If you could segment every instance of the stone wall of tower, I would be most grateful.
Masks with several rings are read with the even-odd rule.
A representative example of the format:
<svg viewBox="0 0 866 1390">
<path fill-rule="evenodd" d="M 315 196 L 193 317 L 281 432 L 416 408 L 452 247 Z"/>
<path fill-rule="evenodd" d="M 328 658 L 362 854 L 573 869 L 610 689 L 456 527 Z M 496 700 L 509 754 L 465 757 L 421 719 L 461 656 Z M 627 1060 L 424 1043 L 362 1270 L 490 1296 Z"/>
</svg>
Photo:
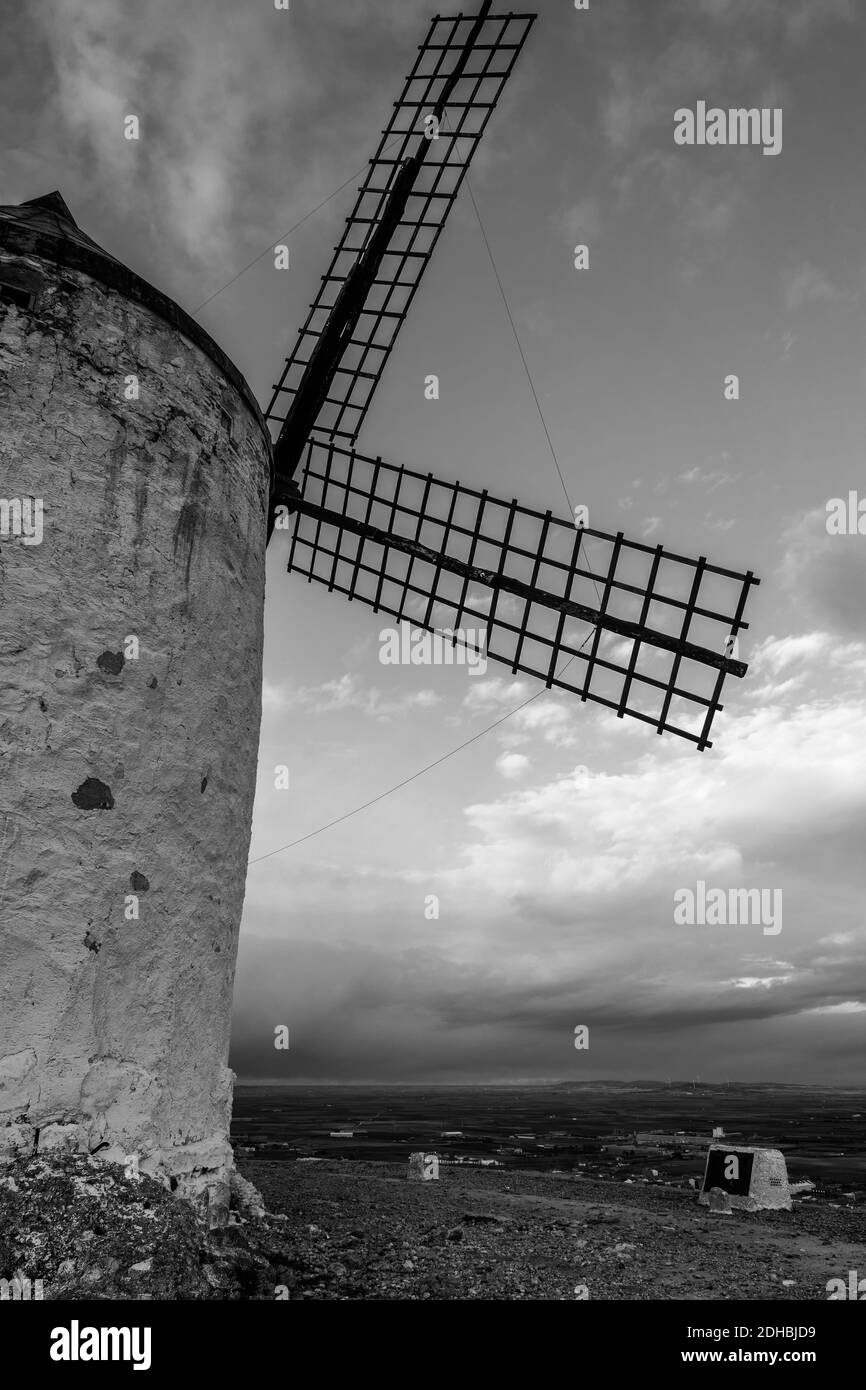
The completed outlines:
<svg viewBox="0 0 866 1390">
<path fill-rule="evenodd" d="M 15 536 L 15 505 L 6 509 L 0 552 L 0 1158 L 68 1148 L 139 1157 L 140 1169 L 175 1178 L 180 1191 L 222 1196 L 232 1164 L 228 1136 L 232 1076 L 227 1067 L 232 988 L 251 822 L 259 734 L 266 518 L 271 447 L 260 414 L 241 378 L 151 307 L 59 260 L 6 245 L 0 226 L 0 281 L 33 287 L 31 307 L 0 301 L 0 498 L 9 503 L 43 500 L 42 541 Z"/>
</svg>

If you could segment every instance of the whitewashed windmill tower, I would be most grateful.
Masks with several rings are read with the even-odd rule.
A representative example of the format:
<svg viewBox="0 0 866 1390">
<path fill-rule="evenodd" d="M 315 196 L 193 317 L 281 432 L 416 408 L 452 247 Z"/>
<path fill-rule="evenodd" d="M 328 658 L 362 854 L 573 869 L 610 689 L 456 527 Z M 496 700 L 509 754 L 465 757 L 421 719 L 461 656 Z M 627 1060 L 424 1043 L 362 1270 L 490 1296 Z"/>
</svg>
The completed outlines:
<svg viewBox="0 0 866 1390">
<path fill-rule="evenodd" d="M 22 1155 L 58 1146 L 139 1155 L 142 1169 L 161 1170 L 185 1190 L 220 1187 L 232 1162 L 227 1136 L 232 1084 L 227 1059 L 233 974 L 254 790 L 260 707 L 265 538 L 271 467 L 270 441 L 258 406 L 242 376 L 194 320 L 84 236 L 58 194 L 0 211 L 0 473 L 5 525 L 0 541 L 0 1118 L 0 1152 Z"/>
<path fill-rule="evenodd" d="M 706 748 L 726 675 L 744 676 L 747 666 L 731 654 L 753 578 L 560 519 L 354 450 L 364 416 L 473 155 L 533 23 L 534 15 L 493 16 L 486 0 L 477 16 L 435 17 L 395 106 L 337 249 L 264 418 L 241 375 L 193 319 L 82 233 L 59 194 L 0 209 L 0 680 L 0 1159 L 65 1147 L 139 1157 L 139 1167 L 223 1202 L 230 1173 L 228 1048 L 232 986 L 250 830 L 259 724 L 265 548 L 274 527 L 292 529 L 289 569 L 429 630 L 459 629 L 468 614 L 487 630 L 490 657 Z M 273 451 L 265 421 L 280 424 Z"/>
</svg>

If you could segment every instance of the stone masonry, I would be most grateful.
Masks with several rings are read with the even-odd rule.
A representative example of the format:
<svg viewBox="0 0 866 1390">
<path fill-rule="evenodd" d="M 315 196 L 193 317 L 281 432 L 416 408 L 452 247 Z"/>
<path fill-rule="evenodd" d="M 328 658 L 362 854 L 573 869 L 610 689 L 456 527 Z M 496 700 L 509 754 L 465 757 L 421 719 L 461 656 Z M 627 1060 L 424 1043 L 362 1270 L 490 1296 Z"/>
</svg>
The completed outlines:
<svg viewBox="0 0 866 1390">
<path fill-rule="evenodd" d="M 266 520 L 272 453 L 262 417 L 243 378 L 191 319 L 80 233 L 57 194 L 0 213 L 0 500 L 43 500 L 42 539 L 32 544 L 14 533 L 15 506 L 6 507 L 0 550 L 0 1163 L 38 1151 L 96 1152 L 114 1161 L 136 1153 L 141 1171 L 160 1177 L 178 1191 L 224 1206 L 232 1167 L 228 1135 L 233 1077 L 227 1067 L 233 979 L 249 842 L 259 734 Z"/>
</svg>

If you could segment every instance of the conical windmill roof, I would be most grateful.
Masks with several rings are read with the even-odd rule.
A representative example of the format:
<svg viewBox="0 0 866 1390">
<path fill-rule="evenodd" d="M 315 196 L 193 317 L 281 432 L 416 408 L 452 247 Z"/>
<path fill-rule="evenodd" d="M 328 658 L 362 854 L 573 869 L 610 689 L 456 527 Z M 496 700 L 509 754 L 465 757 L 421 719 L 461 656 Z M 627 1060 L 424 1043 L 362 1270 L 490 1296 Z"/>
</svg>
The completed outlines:
<svg viewBox="0 0 866 1390">
<path fill-rule="evenodd" d="M 174 301 L 130 269 L 84 232 L 79 226 L 60 192 L 55 191 L 14 205 L 0 205 L 0 249 L 36 257 L 85 274 L 156 313 L 207 354 L 242 394 L 267 434 L 260 407 L 244 376 L 202 326 Z"/>
<path fill-rule="evenodd" d="M 64 199 L 57 189 L 45 195 L 28 200 L 18 205 L 0 206 L 0 218 L 5 222 L 12 222 L 58 240 L 76 243 L 97 252 L 108 260 L 121 264 L 112 255 L 81 230 Z"/>
</svg>

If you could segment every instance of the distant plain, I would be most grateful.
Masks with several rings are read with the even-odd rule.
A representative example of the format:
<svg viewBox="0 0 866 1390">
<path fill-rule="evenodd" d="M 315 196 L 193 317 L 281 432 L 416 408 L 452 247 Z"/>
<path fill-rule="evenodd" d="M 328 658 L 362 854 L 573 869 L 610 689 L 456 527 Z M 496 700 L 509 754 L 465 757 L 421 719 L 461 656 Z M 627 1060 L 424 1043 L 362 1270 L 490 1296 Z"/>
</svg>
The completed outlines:
<svg viewBox="0 0 866 1390">
<path fill-rule="evenodd" d="M 784 1152 L 792 1181 L 806 1177 L 836 1192 L 844 1188 L 866 1201 L 866 1090 L 733 1083 L 722 1085 L 642 1082 L 529 1086 L 286 1086 L 237 1084 L 231 1135 L 236 1146 L 253 1148 L 258 1159 L 336 1158 L 404 1163 L 410 1152 L 423 1148 L 445 1158 L 493 1159 L 508 1169 L 580 1171 L 597 1178 L 638 1180 L 656 1171 L 655 1181 L 683 1183 L 702 1174 L 705 1160 L 692 1136 L 708 1137 L 720 1126 L 729 1141 L 778 1147 Z M 657 1145 L 646 1139 L 649 1135 L 675 1136 Z"/>
</svg>

